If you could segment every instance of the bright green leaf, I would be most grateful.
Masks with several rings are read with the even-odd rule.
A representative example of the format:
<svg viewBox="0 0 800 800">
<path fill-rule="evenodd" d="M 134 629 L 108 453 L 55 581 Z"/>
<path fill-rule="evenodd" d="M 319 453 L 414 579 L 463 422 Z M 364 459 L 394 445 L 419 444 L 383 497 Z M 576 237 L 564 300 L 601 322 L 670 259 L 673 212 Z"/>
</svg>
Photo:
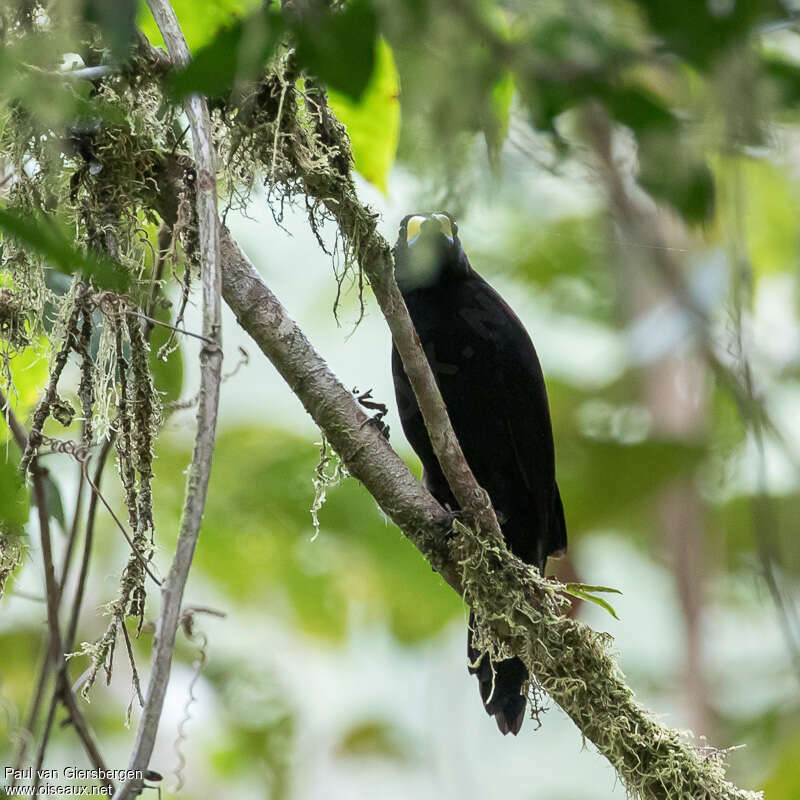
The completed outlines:
<svg viewBox="0 0 800 800">
<path fill-rule="evenodd" d="M 800 232 L 796 223 L 800 217 L 800 199 L 787 178 L 787 172 L 765 159 L 719 159 L 716 171 L 720 197 L 720 212 L 724 217 L 724 224 L 731 230 L 736 231 L 746 245 L 753 271 L 757 277 L 782 270 L 793 270 L 800 254 Z"/>
<path fill-rule="evenodd" d="M 20 455 L 13 440 L 8 442 L 4 440 L 0 443 L 0 499 L 0 534 L 8 533 L 14 535 L 20 534 L 29 516 L 29 495 L 19 470 Z"/>
<path fill-rule="evenodd" d="M 172 0 L 171 4 L 176 12 L 183 32 L 191 51 L 194 52 L 210 42 L 221 28 L 228 26 L 235 20 L 251 13 L 261 7 L 261 0 L 216 0 L 212 3 L 203 3 L 199 9 L 197 0 Z M 147 6 L 146 0 L 139 0 L 138 25 L 154 45 L 163 47 L 163 41 L 158 28 Z"/>
<path fill-rule="evenodd" d="M 619 621 L 619 618 L 613 607 L 603 598 L 594 596 L 589 590 L 595 590 L 616 592 L 621 594 L 618 590 L 610 589 L 603 587 L 589 587 L 582 584 L 570 583 L 566 585 L 565 591 L 572 596 L 591 602 L 601 607 Z"/>
<path fill-rule="evenodd" d="M 484 129 L 490 163 L 495 171 L 499 166 L 499 158 L 502 145 L 507 136 L 510 122 L 511 105 L 514 92 L 514 81 L 512 73 L 508 72 L 494 84 L 491 93 L 491 117 Z"/>
<path fill-rule="evenodd" d="M 175 97 L 183 97 L 193 92 L 198 92 L 210 96 L 220 96 L 225 94 L 239 81 L 254 80 L 274 51 L 284 31 L 284 22 L 279 12 L 274 10 L 256 12 L 244 20 L 239 20 L 219 31 L 213 40 L 198 50 L 189 65 L 172 76 L 169 83 L 170 90 Z"/>
<path fill-rule="evenodd" d="M 567 590 L 579 590 L 584 592 L 601 593 L 609 593 L 622 594 L 621 590 L 612 587 L 608 587 L 600 585 L 591 585 L 580 583 L 567 583 Z"/>
<path fill-rule="evenodd" d="M 377 18 L 370 0 L 352 0 L 341 11 L 320 13 L 304 17 L 301 23 L 293 25 L 297 47 L 297 55 L 301 64 L 325 83 L 329 88 L 337 90 L 354 100 L 358 100 L 369 85 L 376 59 Z"/>
<path fill-rule="evenodd" d="M 361 175 L 385 193 L 388 179 L 396 153 L 400 128 L 399 76 L 392 51 L 384 39 L 380 38 L 377 45 L 375 69 L 369 83 L 358 103 L 344 94 L 333 90 L 329 91 L 329 102 L 338 119 L 346 126 L 350 139 L 356 168 Z"/>
</svg>

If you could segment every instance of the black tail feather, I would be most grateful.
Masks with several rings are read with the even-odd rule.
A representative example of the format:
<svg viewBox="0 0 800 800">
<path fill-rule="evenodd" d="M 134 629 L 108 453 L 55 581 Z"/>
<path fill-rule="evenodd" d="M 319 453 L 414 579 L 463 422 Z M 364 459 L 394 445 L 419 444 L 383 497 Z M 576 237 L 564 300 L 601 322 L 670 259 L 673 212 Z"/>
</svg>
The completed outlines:
<svg viewBox="0 0 800 800">
<path fill-rule="evenodd" d="M 474 616 L 471 612 L 468 633 L 468 644 L 469 672 L 478 676 L 479 689 L 487 714 L 494 717 L 500 731 L 506 736 L 509 732 L 518 735 L 525 717 L 526 698 L 522 691 L 529 678 L 527 671 L 522 661 L 517 657 L 492 663 L 485 653 L 478 661 L 479 653 L 472 645 L 472 639 L 474 624 Z"/>
</svg>

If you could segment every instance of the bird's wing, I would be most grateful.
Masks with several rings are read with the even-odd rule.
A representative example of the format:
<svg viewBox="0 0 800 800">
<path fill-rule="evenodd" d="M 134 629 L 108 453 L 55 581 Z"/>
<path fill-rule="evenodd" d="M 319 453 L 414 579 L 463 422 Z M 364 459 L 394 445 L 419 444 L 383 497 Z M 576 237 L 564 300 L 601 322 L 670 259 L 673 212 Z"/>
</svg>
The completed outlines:
<svg viewBox="0 0 800 800">
<path fill-rule="evenodd" d="M 537 355 L 528 333 L 514 312 L 490 285 L 486 284 L 492 304 L 499 304 L 508 322 L 508 327 L 497 337 L 496 400 L 496 413 L 504 419 L 519 474 L 532 502 L 533 509 L 541 524 L 536 532 L 541 542 L 541 557 L 558 554 L 566 549 L 566 526 L 561 498 L 555 479 L 555 459 L 552 430 L 545 381 Z"/>
</svg>

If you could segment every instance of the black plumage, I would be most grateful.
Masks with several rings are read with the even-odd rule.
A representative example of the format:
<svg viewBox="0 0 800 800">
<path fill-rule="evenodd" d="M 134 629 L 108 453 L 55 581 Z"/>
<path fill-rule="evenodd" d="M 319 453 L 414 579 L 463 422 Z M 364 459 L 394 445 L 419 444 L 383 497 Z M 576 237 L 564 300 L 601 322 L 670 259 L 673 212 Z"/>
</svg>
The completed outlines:
<svg viewBox="0 0 800 800">
<path fill-rule="evenodd" d="M 479 484 L 489 493 L 508 546 L 519 557 L 543 571 L 548 557 L 566 549 L 566 526 L 555 475 L 553 439 L 545 383 L 534 347 L 520 320 L 497 292 L 472 269 L 458 237 L 455 221 L 446 214 L 420 213 L 403 218 L 394 252 L 397 280 L 445 403 L 462 450 Z M 515 658 L 490 664 L 487 657 L 476 663 L 478 654 L 471 646 L 472 616 L 468 644 L 470 671 L 476 674 L 487 713 L 494 715 L 501 732 L 517 734 L 524 718 L 525 698 L 522 693 L 529 678 L 521 661 Z M 458 509 L 434 453 L 420 412 L 397 351 L 393 347 L 392 366 L 400 419 L 407 438 L 423 464 L 423 480 L 439 502 Z"/>
</svg>

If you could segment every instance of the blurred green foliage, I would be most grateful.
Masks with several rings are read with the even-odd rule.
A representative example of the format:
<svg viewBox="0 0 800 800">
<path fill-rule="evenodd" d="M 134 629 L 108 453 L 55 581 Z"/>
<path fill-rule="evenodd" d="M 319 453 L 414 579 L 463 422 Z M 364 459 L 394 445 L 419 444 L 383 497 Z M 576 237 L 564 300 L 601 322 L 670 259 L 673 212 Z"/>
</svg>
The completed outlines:
<svg viewBox="0 0 800 800">
<path fill-rule="evenodd" d="M 345 125 L 350 136 L 354 165 L 363 177 L 386 193 L 389 175 L 394 162 L 400 130 L 400 91 L 399 76 L 392 51 L 384 39 L 380 39 L 377 44 L 375 69 L 362 96 L 356 101 L 334 90 L 329 91 L 329 102 L 338 119 Z"/>
<path fill-rule="evenodd" d="M 85 252 L 75 247 L 70 238 L 58 225 L 53 218 L 47 217 L 38 218 L 25 217 L 10 210 L 0 209 L 0 231 L 18 240 L 24 245 L 41 254 L 52 266 L 69 275 L 79 272 L 93 280 L 98 287 L 123 292 L 130 286 L 130 275 L 110 258 L 101 254 Z"/>
<path fill-rule="evenodd" d="M 462 603 L 427 566 L 410 543 L 384 519 L 374 502 L 352 478 L 330 491 L 320 514 L 321 532 L 315 539 L 310 510 L 315 495 L 312 483 L 318 458 L 317 448 L 309 441 L 281 430 L 255 427 L 222 431 L 218 438 L 208 502 L 205 511 L 201 546 L 196 556 L 196 567 L 240 604 L 280 610 L 288 599 L 296 626 L 312 634 L 340 640 L 347 632 L 349 619 L 377 622 L 384 619 L 400 641 L 412 642 L 435 634 L 451 619 L 464 614 Z M 159 487 L 156 526 L 166 532 L 177 532 L 183 497 L 183 483 L 169 478 L 181 475 L 189 460 L 190 450 L 162 436 L 154 468 Z"/>
<path fill-rule="evenodd" d="M 797 390 L 800 362 L 796 347 L 800 206 L 796 146 L 800 84 L 800 33 L 783 5 L 773 1 L 615 0 L 594 3 L 388 2 L 310 3 L 308 20 L 292 20 L 258 0 L 175 0 L 174 5 L 195 60 L 168 80 L 174 98 L 199 89 L 220 98 L 258 75 L 287 40 L 299 44 L 299 64 L 326 84 L 331 105 L 350 135 L 355 170 L 393 200 L 412 193 L 424 208 L 444 203 L 463 218 L 462 234 L 475 267 L 503 283 L 512 305 L 547 310 L 534 338 L 549 341 L 548 324 L 592 331 L 619 345 L 622 363 L 598 379 L 588 355 L 572 375 L 558 371 L 558 353 L 545 362 L 557 445 L 558 471 L 573 551 L 580 555 L 583 538 L 610 528 L 655 562 L 664 562 L 665 543 L 658 538 L 659 497 L 677 479 L 699 487 L 708 555 L 707 577 L 728 581 L 715 603 L 739 611 L 754 573 L 753 480 L 741 474 L 752 444 L 725 386 L 705 375 L 705 417 L 689 433 L 671 435 L 655 426 L 645 393 L 649 371 L 659 359 L 632 356 L 641 294 L 663 295 L 664 287 L 645 274 L 646 255 L 609 223 L 602 196 L 587 189 L 585 112 L 599 105 L 626 133 L 616 158 L 631 166 L 638 185 L 676 215 L 685 234 L 685 272 L 721 343 L 740 300 L 752 324 L 766 292 L 789 295 L 789 321 L 761 310 L 760 325 L 773 322 L 754 357 L 766 397 Z M 465 617 L 463 605 L 388 522 L 353 478 L 329 490 L 315 538 L 311 515 L 318 447 L 289 430 L 238 422 L 220 431 L 194 575 L 239 618 L 249 614 L 274 619 L 320 649 L 340 649 L 360 627 L 386 628 L 400 647 L 419 647 Z M 64 138 L 73 124 L 124 125 L 88 81 L 63 81 L 56 73 L 65 54 L 77 53 L 86 66 L 121 63 L 132 37 L 134 5 L 75 0 L 70 25 L 20 38 L 0 51 L 0 131 L 19 113 L 44 133 L 42 166 L 77 162 L 77 153 L 62 154 Z M 285 686 L 292 678 L 218 651 L 202 673 L 220 708 L 219 733 L 207 748 L 211 768 L 228 781 L 255 774 L 270 798 L 292 796 L 292 756 L 304 736 Z M 787 700 L 737 715 L 724 707 L 714 708 L 720 743 L 747 742 L 752 752 L 745 781 L 764 779 L 767 800 L 796 800 L 798 702 Z M 0 229 L 40 254 L 54 270 L 47 287 L 61 294 L 58 278 L 81 269 L 100 286 L 123 287 L 113 262 L 84 253 L 52 217 L 20 217 L 2 194 Z M 171 554 L 180 518 L 190 444 L 169 430 L 160 437 L 154 466 L 157 545 Z M 408 762 L 411 750 L 391 721 L 376 710 L 337 729 L 332 750 L 337 758 Z M 3 695 L 19 710 L 26 705 L 42 627 L 22 617 L 0 630 Z M 794 472 L 784 486 L 769 492 L 785 577 L 795 591 L 800 569 L 800 538 L 792 532 L 800 511 L 800 492 Z M 97 635 L 103 624 L 94 613 L 115 591 L 107 578 L 125 559 L 116 533 L 103 517 L 91 605 L 81 622 L 84 639 Z M 18 455 L 9 442 L 0 461 L 0 525 L 17 536 L 29 520 L 30 493 L 17 475 Z M 48 375 L 43 341 L 10 358 L 17 395 L 15 412 L 26 423 Z M 149 359 L 156 386 L 168 404 L 186 395 L 182 349 L 163 362 L 157 355 L 171 333 L 156 325 Z M 685 322 L 665 300 L 665 314 L 649 335 L 667 357 L 686 357 L 696 342 L 669 332 Z M 53 460 L 49 511 L 64 529 L 72 464 Z M 91 723 L 110 737 L 119 730 L 119 699 L 110 692 L 89 709 Z M 142 0 L 135 21 L 155 45 L 162 40 Z M 327 297 L 332 286 L 311 284 L 303 271 L 303 298 Z M 760 665 L 765 685 L 789 671 L 783 662 Z M 177 661 L 187 667 L 195 657 L 195 648 L 182 641 Z M 485 237 L 474 235 L 488 205 L 494 212 Z M 135 645 L 140 660 L 148 658 L 149 635 Z M 174 323 L 174 309 L 158 308 L 157 318 Z M 725 276 L 708 290 L 717 262 Z M 82 42 L 86 29 L 97 37 L 90 48 Z M 767 603 L 748 612 L 770 614 Z M 152 240 L 156 226 L 143 219 Z"/>
<path fill-rule="evenodd" d="M 399 741 L 396 728 L 385 720 L 375 719 L 364 721 L 354 726 L 344 734 L 337 746 L 337 755 L 361 758 L 368 757 L 379 757 L 402 761 L 408 760 L 409 755 L 403 742 Z"/>
<path fill-rule="evenodd" d="M 198 3 L 197 0 L 176 0 L 171 4 L 180 21 L 181 27 L 190 49 L 194 52 L 206 44 L 220 33 L 220 29 L 230 25 L 233 19 L 240 18 L 257 9 L 261 4 L 260 0 L 215 0 L 211 2 Z M 146 0 L 139 0 L 137 24 L 153 44 L 163 47 L 163 41 L 158 27 L 148 9 Z"/>
</svg>

